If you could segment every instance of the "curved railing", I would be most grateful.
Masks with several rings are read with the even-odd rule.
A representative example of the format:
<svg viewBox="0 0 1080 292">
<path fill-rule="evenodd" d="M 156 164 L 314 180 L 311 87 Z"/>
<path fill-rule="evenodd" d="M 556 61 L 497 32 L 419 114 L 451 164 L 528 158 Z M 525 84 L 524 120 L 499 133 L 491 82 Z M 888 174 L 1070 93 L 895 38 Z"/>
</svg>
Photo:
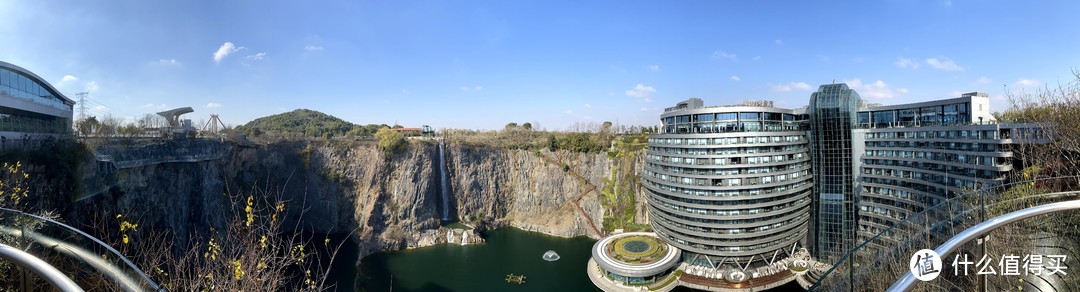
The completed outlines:
<svg viewBox="0 0 1080 292">
<path fill-rule="evenodd" d="M 4 244 L 0 244 L 0 257 L 10 260 L 22 267 L 28 269 L 35 274 L 43 278 L 54 287 L 66 292 L 80 292 L 85 291 L 80 287 L 66 275 L 42 260 L 19 249 Z M 22 290 L 32 290 L 24 286 Z"/>
<path fill-rule="evenodd" d="M 946 255 L 951 254 L 957 250 L 960 246 L 985 235 L 996 229 L 1008 224 L 1029 218 L 1045 214 L 1056 212 L 1074 210 L 1080 209 L 1080 200 L 1074 200 L 1065 202 L 1053 203 L 1029 208 L 1013 212 L 994 218 L 970 228 L 953 237 L 934 250 L 938 255 Z M 911 291 L 914 287 L 917 281 L 915 274 L 907 273 L 887 290 L 892 291 Z"/>
<path fill-rule="evenodd" d="M 104 285 L 107 290 L 141 291 L 163 290 L 159 286 L 129 260 L 109 245 L 75 228 L 48 218 L 0 207 L 0 243 L 16 247 L 20 250 L 39 258 L 62 271 L 77 282 L 85 282 L 84 286 L 99 286 Z"/>
<path fill-rule="evenodd" d="M 825 272 L 808 279 L 814 283 L 810 290 L 842 291 L 865 290 L 881 291 L 905 274 L 910 274 L 908 264 L 913 254 L 918 250 L 935 248 L 953 236 L 994 217 L 1029 207 L 1065 201 L 1080 200 L 1080 191 L 1051 192 L 1056 189 L 1080 189 L 1080 175 L 1023 181 L 968 192 L 940 203 L 921 212 L 910 215 L 896 224 L 876 233 L 861 232 L 859 238 L 865 240 L 843 256 Z M 1058 214 L 1036 217 L 1016 223 L 989 234 L 985 239 L 961 245 L 954 254 L 941 254 L 943 264 L 941 276 L 934 281 L 922 283 L 925 290 L 972 290 L 976 288 L 995 290 L 1016 290 L 1018 286 L 1028 290 L 1051 288 L 1080 289 L 1080 275 L 1022 275 L 1017 276 L 1009 275 L 977 275 L 975 270 L 965 275 L 951 265 L 956 255 L 961 254 L 971 257 L 977 262 L 985 255 L 994 260 L 995 270 L 1003 255 L 1023 255 L 1043 253 L 1062 253 L 1073 259 L 1080 257 L 1074 246 L 1080 245 L 1080 212 L 1066 212 Z"/>
</svg>

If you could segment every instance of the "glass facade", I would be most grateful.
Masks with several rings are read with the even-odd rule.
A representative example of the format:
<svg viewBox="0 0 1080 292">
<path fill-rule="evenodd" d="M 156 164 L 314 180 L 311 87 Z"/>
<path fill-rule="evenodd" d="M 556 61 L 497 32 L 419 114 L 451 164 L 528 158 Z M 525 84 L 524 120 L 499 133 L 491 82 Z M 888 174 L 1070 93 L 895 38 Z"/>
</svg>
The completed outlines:
<svg viewBox="0 0 1080 292">
<path fill-rule="evenodd" d="M 20 68 L 0 61 L 0 98 L 14 100 L 14 106 L 0 106 L 0 131 L 7 132 L 57 134 L 70 133 L 72 124 L 72 110 L 74 103 L 68 100 L 42 80 Z M 60 111 L 43 110 L 26 104 L 20 105 L 20 101 L 52 108 Z"/>
<path fill-rule="evenodd" d="M 718 264 L 726 261 L 730 264 L 762 261 L 761 254 L 771 256 L 779 250 L 790 249 L 794 244 L 805 241 L 810 208 L 811 177 L 806 132 L 801 130 L 803 121 L 790 110 L 769 107 L 737 106 L 695 107 L 691 106 L 669 111 L 659 119 L 664 124 L 662 132 L 650 136 L 642 178 L 648 200 L 651 224 L 657 235 L 668 243 L 684 251 L 683 258 L 695 258 L 694 262 Z"/>
<path fill-rule="evenodd" d="M 972 124 L 971 119 L 970 102 L 953 103 L 921 107 L 898 109 L 879 110 L 869 109 L 858 113 L 857 128 L 879 128 L 902 127 L 931 126 L 952 126 Z"/>
<path fill-rule="evenodd" d="M 18 98 L 54 108 L 68 111 L 72 111 L 72 105 L 67 104 L 46 86 L 42 85 L 40 81 L 35 78 L 29 77 L 13 70 L 6 68 L 0 67 L 0 95 Z"/>
<path fill-rule="evenodd" d="M 1005 181 L 1009 172 L 1013 170 L 1011 158 L 1011 141 L 1006 138 L 1016 136 L 1020 132 L 1033 132 L 1041 129 L 1019 125 L 1005 126 L 993 124 L 980 125 L 958 125 L 952 126 L 880 128 L 856 131 L 856 135 L 862 135 L 865 139 L 859 176 L 859 194 L 858 229 L 859 241 L 864 241 L 898 223 L 912 214 L 922 212 L 963 193 L 999 185 Z M 891 241 L 898 242 L 912 235 L 911 230 L 891 229 L 876 244 Z"/>
<path fill-rule="evenodd" d="M 71 118 L 64 118 L 4 107 L 0 106 L 0 132 L 42 133 L 51 134 L 56 134 L 69 133 L 72 125 Z M 19 137 L 6 137 L 10 139 Z"/>
<path fill-rule="evenodd" d="M 810 141 L 809 145 L 815 186 L 812 193 L 811 252 L 820 260 L 836 260 L 853 246 L 854 241 L 856 213 L 855 174 L 853 169 L 852 130 L 856 123 L 858 109 L 861 103 L 859 95 L 845 84 L 820 85 L 819 90 L 811 95 L 810 102 L 807 112 L 809 115 Z M 875 118 L 871 115 L 866 117 L 870 121 Z"/>
</svg>

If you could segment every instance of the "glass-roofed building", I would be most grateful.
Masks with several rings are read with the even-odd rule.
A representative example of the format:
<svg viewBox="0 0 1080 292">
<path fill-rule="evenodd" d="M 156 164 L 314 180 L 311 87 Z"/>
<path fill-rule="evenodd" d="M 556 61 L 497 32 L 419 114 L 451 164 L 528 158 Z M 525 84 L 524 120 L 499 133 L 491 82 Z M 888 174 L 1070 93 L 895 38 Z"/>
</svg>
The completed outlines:
<svg viewBox="0 0 1080 292">
<path fill-rule="evenodd" d="M 34 138 L 71 133 L 74 101 L 65 96 L 41 77 L 21 67 L 0 60 L 0 134 L 4 140 Z"/>
</svg>

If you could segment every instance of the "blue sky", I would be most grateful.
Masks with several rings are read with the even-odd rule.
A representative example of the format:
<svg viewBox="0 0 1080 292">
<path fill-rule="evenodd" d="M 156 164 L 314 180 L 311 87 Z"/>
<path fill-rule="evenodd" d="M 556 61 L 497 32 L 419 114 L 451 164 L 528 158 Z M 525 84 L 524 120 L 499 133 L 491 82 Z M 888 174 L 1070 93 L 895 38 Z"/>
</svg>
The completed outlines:
<svg viewBox="0 0 1080 292">
<path fill-rule="evenodd" d="M 905 103 L 958 96 L 960 92 L 981 91 L 991 93 L 993 108 L 1003 109 L 1005 89 L 1028 90 L 1073 80 L 1071 70 L 1080 67 L 1080 1 L 805 1 L 397 1 L 28 1 L 0 0 L 0 59 L 36 72 L 74 98 L 74 92 L 90 91 L 89 113 L 135 117 L 174 107 L 192 106 L 197 112 L 185 116 L 197 122 L 217 112 L 227 124 L 241 124 L 258 117 L 306 107 L 362 124 L 377 123 L 463 128 L 497 129 L 509 122 L 532 122 L 545 128 L 563 130 L 576 123 L 618 121 L 622 124 L 655 124 L 662 109 L 690 97 L 700 97 L 708 104 L 732 104 L 748 99 L 767 99 L 782 107 L 802 107 L 819 84 L 848 81 L 866 100 L 887 104 Z"/>
</svg>

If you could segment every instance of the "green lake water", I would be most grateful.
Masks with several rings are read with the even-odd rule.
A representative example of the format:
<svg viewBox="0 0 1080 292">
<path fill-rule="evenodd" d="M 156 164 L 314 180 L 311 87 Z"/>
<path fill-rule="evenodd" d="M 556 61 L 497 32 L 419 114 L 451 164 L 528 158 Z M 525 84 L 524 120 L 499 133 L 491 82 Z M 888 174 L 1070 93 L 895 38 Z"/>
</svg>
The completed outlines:
<svg viewBox="0 0 1080 292">
<path fill-rule="evenodd" d="M 502 228 L 485 232 L 486 243 L 475 245 L 446 244 L 412 250 L 372 254 L 362 259 L 356 279 L 355 287 L 357 291 L 424 291 L 597 291 L 586 275 L 586 266 L 594 240 L 586 237 L 560 238 L 513 228 Z M 527 277 L 523 285 L 507 283 L 504 279 L 507 274 L 523 275 Z M 550 262 L 543 260 L 542 255 L 549 250 L 555 250 L 561 257 L 558 261 Z"/>
</svg>

